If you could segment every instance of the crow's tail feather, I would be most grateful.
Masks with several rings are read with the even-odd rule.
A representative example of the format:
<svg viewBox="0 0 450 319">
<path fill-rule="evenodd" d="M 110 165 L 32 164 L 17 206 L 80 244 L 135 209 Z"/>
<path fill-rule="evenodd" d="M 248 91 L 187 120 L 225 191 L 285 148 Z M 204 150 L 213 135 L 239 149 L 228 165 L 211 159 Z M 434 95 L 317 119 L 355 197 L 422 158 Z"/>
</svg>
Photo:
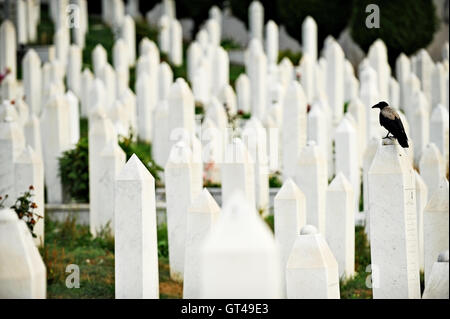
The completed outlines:
<svg viewBox="0 0 450 319">
<path fill-rule="evenodd" d="M 409 146 L 408 142 L 408 138 L 407 138 L 406 134 L 399 134 L 401 135 L 397 137 L 397 139 L 400 145 L 404 148 L 408 148 Z"/>
</svg>

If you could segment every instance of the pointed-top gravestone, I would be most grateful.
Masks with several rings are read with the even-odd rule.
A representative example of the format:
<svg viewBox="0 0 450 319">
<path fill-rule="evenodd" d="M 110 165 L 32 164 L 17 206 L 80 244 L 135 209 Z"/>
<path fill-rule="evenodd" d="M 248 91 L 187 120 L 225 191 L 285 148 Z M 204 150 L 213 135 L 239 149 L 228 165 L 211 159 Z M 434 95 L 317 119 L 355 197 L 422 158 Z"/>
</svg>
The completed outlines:
<svg viewBox="0 0 450 319">
<path fill-rule="evenodd" d="M 432 267 L 440 252 L 449 248 L 449 185 L 448 181 L 445 177 L 442 178 L 438 187 L 430 194 L 430 198 L 424 210 L 424 244 L 425 286 L 429 283 L 430 276 Z"/>
<path fill-rule="evenodd" d="M 113 139 L 106 142 L 105 147 L 100 151 L 99 158 L 102 164 L 98 166 L 98 174 L 99 178 L 98 183 L 98 190 L 97 195 L 100 202 L 104 204 L 98 207 L 97 214 L 90 214 L 90 227 L 94 230 L 94 234 L 109 226 L 109 231 L 114 234 L 115 225 L 114 224 L 114 201 L 115 197 L 114 192 L 114 185 L 116 177 L 126 162 L 126 155 L 115 139 Z"/>
<path fill-rule="evenodd" d="M 235 298 L 239 299 L 252 298 L 280 298 L 282 293 L 279 253 L 274 239 L 270 230 L 256 213 L 255 209 L 247 200 L 247 196 L 237 190 L 224 204 L 222 212 L 214 227 L 200 251 L 200 265 L 201 273 L 200 278 L 201 298 Z M 255 264 L 260 265 L 255 268 Z"/>
<path fill-rule="evenodd" d="M 430 130 L 429 123 L 428 101 L 424 93 L 418 90 L 415 95 L 414 100 L 413 108 L 408 119 L 414 129 L 411 132 L 411 138 L 414 143 L 414 162 L 418 164 L 421 156 L 425 147 L 429 141 L 429 134 Z"/>
<path fill-rule="evenodd" d="M 327 184 L 327 163 L 319 147 L 312 142 L 308 142 L 306 146 L 301 149 L 298 157 L 296 169 L 295 182 L 304 193 L 306 200 L 307 223 L 318 228 L 321 233 L 325 233 L 326 194 Z"/>
<path fill-rule="evenodd" d="M 446 70 L 444 65 L 439 61 L 433 68 L 431 79 L 431 107 L 433 108 L 439 104 L 445 104 L 446 100 Z M 448 75 L 448 69 L 447 72 Z"/>
<path fill-rule="evenodd" d="M 0 298 L 5 299 L 46 299 L 46 268 L 37 248 L 34 244 L 29 230 L 24 221 L 18 219 L 17 214 L 11 209 L 0 209 L 0 260 L 2 260 L 2 264 L 0 268 Z"/>
<path fill-rule="evenodd" d="M 418 247 L 414 173 L 406 154 L 396 140 L 385 139 L 375 155 L 368 174 L 370 227 L 371 257 L 372 264 L 373 294 L 375 299 L 394 298 L 420 298 L 419 258 Z"/>
<path fill-rule="evenodd" d="M 442 104 L 438 104 L 433 110 L 431 114 L 430 125 L 430 142 L 435 144 L 438 148 L 443 156 L 448 168 L 449 146 L 449 112 Z"/>
<path fill-rule="evenodd" d="M 425 286 L 425 290 L 423 294 L 422 299 L 447 299 L 448 301 L 449 295 L 449 249 L 440 253 L 437 261 L 433 264 L 431 272 L 429 281 L 427 286 Z"/>
<path fill-rule="evenodd" d="M 425 207 L 428 201 L 428 189 L 424 181 L 418 172 L 414 170 L 415 176 L 416 198 L 417 224 L 419 248 L 419 263 L 421 271 L 424 271 L 424 226 L 423 222 L 424 212 Z"/>
<path fill-rule="evenodd" d="M 103 67 L 107 62 L 107 53 L 103 46 L 101 44 L 97 44 L 93 50 L 92 53 L 92 60 L 94 72 L 95 76 L 99 76 L 100 72 Z"/>
<path fill-rule="evenodd" d="M 155 201 L 155 186 L 153 177 L 134 153 L 116 178 L 115 187 L 114 211 L 115 225 L 115 293 L 117 299 L 144 298 L 159 299 L 158 259 L 157 232 Z"/>
<path fill-rule="evenodd" d="M 327 191 L 326 236 L 326 240 L 338 263 L 339 273 L 339 278 L 348 279 L 354 275 L 355 269 L 355 234 L 354 230 L 355 224 L 354 191 L 352 186 L 349 181 L 342 172 L 339 172 L 328 187 Z"/>
<path fill-rule="evenodd" d="M 306 225 L 301 230 L 295 241 L 287 263 L 286 276 L 287 298 L 292 299 L 340 299 L 338 265 L 336 260 L 322 235 L 317 230 L 313 225 Z"/>
<path fill-rule="evenodd" d="M 420 160 L 419 167 L 419 171 L 427 186 L 430 197 L 434 192 L 445 175 L 445 163 L 443 158 L 438 148 L 434 143 L 430 143 L 424 149 Z"/>
<path fill-rule="evenodd" d="M 220 208 L 214 199 L 205 187 L 202 192 L 194 199 L 188 210 L 187 215 L 186 245 L 185 252 L 184 280 L 183 283 L 183 298 L 188 299 L 192 299 L 200 298 L 200 290 L 199 279 L 201 275 L 201 269 L 199 268 L 200 260 L 199 256 L 201 246 L 204 244 L 206 236 L 208 236 L 220 212 Z"/>
<path fill-rule="evenodd" d="M 267 155 L 267 140 L 266 131 L 259 120 L 256 118 L 251 118 L 245 125 L 244 129 L 242 132 L 242 138 L 252 159 L 254 164 L 255 182 L 255 193 L 256 207 L 261 211 L 267 214 L 269 210 L 269 163 Z"/>
<path fill-rule="evenodd" d="M 195 174 L 193 166 L 192 150 L 187 143 L 183 141 L 178 141 L 171 149 L 168 161 L 165 166 L 165 181 L 167 212 L 167 218 L 169 253 L 170 275 L 173 280 L 179 281 L 183 280 L 185 258 L 185 246 L 187 218 L 187 211 L 193 200 L 201 192 L 201 186 L 196 181 L 194 175 Z"/>
<path fill-rule="evenodd" d="M 353 189 L 354 195 L 353 199 L 354 201 L 354 209 L 357 210 L 359 205 L 360 185 L 360 174 L 358 150 L 358 142 L 355 128 L 351 120 L 346 117 L 344 117 L 335 132 L 335 134 L 336 172 L 342 172 L 351 184 Z"/>
<path fill-rule="evenodd" d="M 283 276 L 284 277 L 287 261 L 291 252 L 292 247 L 298 235 L 300 230 L 306 223 L 306 200 L 303 193 L 291 178 L 288 178 L 283 184 L 282 188 L 279 190 L 274 199 L 274 229 L 275 237 L 280 247 L 280 257 Z"/>
<path fill-rule="evenodd" d="M 305 94 L 301 85 L 297 81 L 293 81 L 289 87 L 284 99 L 283 114 L 282 143 L 282 150 L 283 154 L 282 158 L 283 162 L 283 175 L 285 178 L 295 176 L 296 164 L 298 160 L 298 153 L 300 149 L 306 145 L 307 131 L 307 107 Z"/>
<path fill-rule="evenodd" d="M 154 137 L 152 143 L 152 154 L 155 161 L 159 166 L 164 166 L 168 158 L 170 149 L 169 142 L 168 119 L 168 104 L 166 100 L 161 100 L 157 105 L 154 112 L 153 123 L 153 135 Z"/>
<path fill-rule="evenodd" d="M 224 160 L 221 164 L 222 197 L 223 202 L 229 201 L 233 193 L 239 190 L 243 193 L 251 207 L 256 209 L 255 195 L 254 162 L 245 145 L 240 138 L 235 138 L 225 147 Z"/>
<path fill-rule="evenodd" d="M 15 193 L 13 197 L 17 198 L 29 190 L 30 186 L 34 186 L 31 192 L 33 195 L 31 200 L 36 203 L 37 207 L 34 209 L 34 213 L 44 218 L 44 170 L 42 158 L 28 145 L 14 163 L 14 185 Z M 34 230 L 37 237 L 33 240 L 37 246 L 44 244 L 44 219 L 39 219 L 35 225 Z"/>
<path fill-rule="evenodd" d="M 356 126 L 358 143 L 358 152 L 359 162 L 362 166 L 364 152 L 366 148 L 366 109 L 364 105 L 361 100 L 357 96 L 350 101 L 348 108 L 348 111 L 352 114 L 356 122 Z"/>
</svg>

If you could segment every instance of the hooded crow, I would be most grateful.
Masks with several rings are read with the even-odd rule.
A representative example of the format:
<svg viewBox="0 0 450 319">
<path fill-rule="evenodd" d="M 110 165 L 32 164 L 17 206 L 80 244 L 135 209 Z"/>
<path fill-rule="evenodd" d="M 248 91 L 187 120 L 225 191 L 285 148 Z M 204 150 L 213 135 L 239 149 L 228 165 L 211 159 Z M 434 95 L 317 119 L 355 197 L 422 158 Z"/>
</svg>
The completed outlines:
<svg viewBox="0 0 450 319">
<path fill-rule="evenodd" d="M 390 138 L 389 134 L 391 134 L 397 139 L 399 143 L 403 148 L 409 148 L 408 142 L 408 138 L 406 134 L 400 117 L 398 113 L 385 102 L 382 101 L 372 107 L 373 108 L 379 108 L 380 110 L 379 119 L 380 123 L 388 132 L 385 138 Z"/>
</svg>

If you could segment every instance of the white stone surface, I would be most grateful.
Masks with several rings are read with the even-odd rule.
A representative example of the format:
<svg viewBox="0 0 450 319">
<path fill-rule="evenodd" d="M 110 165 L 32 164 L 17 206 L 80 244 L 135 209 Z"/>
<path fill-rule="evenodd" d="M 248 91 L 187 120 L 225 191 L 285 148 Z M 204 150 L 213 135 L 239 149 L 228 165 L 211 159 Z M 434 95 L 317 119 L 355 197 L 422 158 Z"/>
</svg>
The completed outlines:
<svg viewBox="0 0 450 319">
<path fill-rule="evenodd" d="M 14 163 L 14 185 L 15 191 L 14 198 L 21 196 L 28 191 L 31 185 L 35 189 L 31 191 L 32 195 L 31 201 L 36 203 L 37 207 L 34 209 L 34 213 L 44 218 L 44 169 L 42 160 L 34 150 L 28 145 Z M 44 219 L 39 219 L 34 217 L 37 222 L 35 223 L 34 231 L 37 237 L 33 239 L 36 245 L 44 245 Z"/>
<path fill-rule="evenodd" d="M 299 158 L 297 161 L 295 181 L 298 186 L 304 193 L 306 200 L 307 224 L 317 227 L 321 233 L 325 234 L 326 220 L 325 222 L 326 206 L 327 174 L 326 160 L 321 152 L 320 148 L 312 142 L 310 142 L 300 150 Z"/>
<path fill-rule="evenodd" d="M 425 206 L 427 205 L 428 199 L 428 189 L 424 181 L 418 172 L 414 170 L 415 177 L 416 197 L 417 225 L 419 248 L 419 260 L 420 270 L 424 272 L 424 230 L 423 219 Z"/>
<path fill-rule="evenodd" d="M 17 76 L 16 53 L 16 34 L 15 30 L 14 25 L 10 20 L 4 20 L 0 26 L 0 69 L 3 73 L 7 67 L 10 71 L 10 76 L 15 80 Z"/>
<path fill-rule="evenodd" d="M 283 278 L 285 277 L 285 272 L 288 259 L 295 241 L 300 232 L 301 228 L 306 225 L 306 200 L 304 194 L 298 187 L 293 180 L 289 178 L 284 182 L 282 187 L 278 192 L 274 199 L 274 230 L 275 238 L 280 248 L 280 256 Z"/>
<path fill-rule="evenodd" d="M 57 95 L 49 100 L 45 106 L 43 112 L 41 119 L 41 134 L 43 143 L 45 183 L 47 188 L 47 203 L 61 203 L 63 199 L 63 191 L 59 174 L 59 163 L 58 158 L 70 147 L 69 126 L 69 105 L 62 95 Z"/>
<path fill-rule="evenodd" d="M 308 54 L 312 59 L 314 61 L 318 60 L 317 59 L 317 25 L 315 21 L 312 17 L 308 16 L 303 20 L 302 26 L 302 45 L 304 54 Z"/>
<path fill-rule="evenodd" d="M 37 248 L 34 244 L 28 228 L 24 222 L 18 219 L 17 215 L 12 209 L 2 209 L 0 212 L 0 260 L 2 260 L 0 271 L 0 298 L 5 299 L 46 299 L 46 268 Z"/>
<path fill-rule="evenodd" d="M 283 177 L 286 178 L 295 176 L 299 155 L 299 151 L 306 145 L 307 131 L 307 107 L 305 94 L 301 85 L 296 81 L 290 83 L 290 85 L 285 95 L 283 109 L 282 145 L 283 156 L 282 157 Z"/>
<path fill-rule="evenodd" d="M 182 282 L 183 278 L 185 259 L 185 251 L 187 216 L 188 209 L 197 195 L 201 192 L 202 186 L 197 184 L 194 175 L 192 152 L 189 146 L 184 141 L 180 141 L 171 148 L 169 158 L 165 166 L 165 181 L 167 212 L 167 218 L 169 253 L 170 277 L 174 280 Z"/>
<path fill-rule="evenodd" d="M 425 287 L 429 283 L 432 266 L 441 252 L 449 249 L 449 184 L 446 178 L 442 178 L 438 187 L 430 194 L 430 198 L 424 210 L 423 224 L 424 238 L 424 243 Z"/>
<path fill-rule="evenodd" d="M 327 190 L 326 221 L 326 239 L 329 246 L 338 263 L 339 277 L 345 280 L 353 277 L 355 270 L 355 221 L 354 198 L 354 191 L 352 186 L 349 181 L 342 172 L 339 172 L 329 185 Z"/>
<path fill-rule="evenodd" d="M 445 175 L 445 163 L 443 158 L 438 148 L 434 143 L 429 143 L 425 148 L 421 157 L 419 165 L 419 171 L 427 186 L 429 195 L 431 196 L 437 188 L 442 179 Z"/>
<path fill-rule="evenodd" d="M 449 299 L 449 255 L 448 250 L 441 253 L 438 258 L 436 262 L 433 264 L 428 285 L 426 286 L 423 294 L 422 299 Z"/>
<path fill-rule="evenodd" d="M 352 186 L 354 195 L 353 198 L 354 203 L 353 204 L 354 211 L 358 211 L 360 194 L 360 174 L 358 150 L 358 142 L 355 128 L 351 122 L 347 117 L 344 117 L 335 132 L 335 142 L 336 164 L 335 170 L 344 174 Z"/>
<path fill-rule="evenodd" d="M 104 147 L 99 154 L 99 160 L 102 164 L 97 166 L 99 179 L 98 180 L 98 184 L 99 182 L 97 195 L 102 205 L 98 206 L 97 214 L 89 214 L 90 219 L 89 223 L 95 234 L 104 230 L 109 230 L 113 235 L 115 230 L 114 219 L 114 207 L 115 195 L 114 190 L 116 178 L 126 162 L 126 155 L 122 148 L 117 144 L 117 140 L 113 138 L 107 141 Z"/>
<path fill-rule="evenodd" d="M 377 150 L 368 174 L 370 227 L 372 287 L 374 299 L 397 298 L 420 298 L 419 260 L 418 249 L 414 171 L 404 151 L 395 140 L 383 140 L 383 144 Z"/>
<path fill-rule="evenodd" d="M 200 269 L 200 250 L 220 214 L 220 208 L 214 199 L 206 188 L 194 199 L 187 212 L 187 224 L 186 235 L 184 275 L 183 288 L 183 299 L 195 299 L 200 298 L 201 289 L 199 280 L 201 276 Z"/>
<path fill-rule="evenodd" d="M 338 264 L 336 260 L 322 235 L 318 233 L 316 227 L 309 225 L 305 225 L 301 230 L 300 235 L 297 236 L 287 263 L 286 276 L 287 298 L 292 299 L 340 299 Z"/>
<path fill-rule="evenodd" d="M 116 178 L 115 187 L 114 215 L 115 221 L 115 293 L 116 299 L 128 299 L 132 298 L 153 299 L 159 299 L 158 258 L 157 231 L 155 200 L 155 185 L 154 178 L 140 161 L 134 153 Z"/>
<path fill-rule="evenodd" d="M 222 191 L 222 200 L 224 203 L 231 199 L 232 195 L 237 191 L 241 191 L 252 209 L 256 209 L 255 192 L 255 183 L 253 159 L 251 157 L 244 143 L 239 138 L 235 138 L 230 143 L 226 145 L 224 155 L 224 160 L 221 166 L 221 179 L 222 183 L 221 187 Z"/>
<path fill-rule="evenodd" d="M 23 80 L 24 92 L 25 98 L 30 108 L 30 111 L 39 116 L 41 112 L 41 98 L 42 94 L 41 89 L 42 86 L 41 61 L 38 55 L 34 49 L 29 49 L 22 60 Z"/>
<path fill-rule="evenodd" d="M 257 214 L 253 206 L 247 201 L 247 197 L 242 192 L 238 191 L 225 202 L 222 212 L 211 233 L 206 239 L 200 253 L 200 276 L 201 298 L 234 298 L 238 299 L 257 298 L 281 298 L 282 292 L 281 275 L 279 261 L 279 253 L 273 236 L 270 230 Z"/>
</svg>

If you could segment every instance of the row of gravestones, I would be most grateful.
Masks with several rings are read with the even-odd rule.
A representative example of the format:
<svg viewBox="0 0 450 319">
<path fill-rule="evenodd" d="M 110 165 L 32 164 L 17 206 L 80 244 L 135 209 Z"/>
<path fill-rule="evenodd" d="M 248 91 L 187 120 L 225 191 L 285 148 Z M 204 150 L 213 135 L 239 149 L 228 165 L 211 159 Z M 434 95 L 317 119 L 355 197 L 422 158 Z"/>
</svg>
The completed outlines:
<svg viewBox="0 0 450 319">
<path fill-rule="evenodd" d="M 270 233 L 243 191 L 236 191 L 229 197 L 221 210 L 207 190 L 193 184 L 190 173 L 196 171 L 189 165 L 188 146 L 178 143 L 170 157 L 180 156 L 185 159 L 185 165 L 167 165 L 166 170 L 168 183 L 175 176 L 184 177 L 183 183 L 191 186 L 192 199 L 183 199 L 185 193 L 178 193 L 178 199 L 190 201 L 183 223 L 178 220 L 177 233 L 169 231 L 169 243 L 172 278 L 184 282 L 184 298 L 339 298 L 339 278 L 351 278 L 354 273 L 354 225 L 352 201 L 353 190 L 343 174 L 338 174 L 328 188 L 328 202 L 334 209 L 327 209 L 325 233 L 319 233 L 309 222 L 304 195 L 293 180 L 287 180 L 275 198 L 275 237 Z M 378 149 L 369 172 L 372 276 L 374 298 L 420 298 L 418 242 L 415 204 L 415 174 L 405 154 L 396 142 L 386 141 Z M 117 298 L 157 298 L 159 294 L 154 178 L 134 154 L 113 181 L 114 186 L 115 252 L 115 286 Z M 45 267 L 25 225 L 12 210 L 5 209 L 0 212 L 1 241 L 0 252 L 2 263 L 0 293 L 1 297 L 45 298 Z M 424 209 L 425 255 L 425 287 L 424 298 L 448 298 L 448 181 L 444 179 Z M 183 216 L 179 212 L 168 210 L 168 227 Z M 181 265 L 174 262 L 176 255 L 184 255 Z M 173 244 L 181 244 L 184 249 L 176 251 Z M 238 152 L 242 145 L 236 142 L 233 147 Z M 179 238 L 184 228 L 184 239 Z"/>
<path fill-rule="evenodd" d="M 104 208 L 103 213 L 100 207 L 100 198 L 108 198 L 111 204 L 111 181 L 120 167 L 124 162 L 124 156 L 117 144 L 116 132 L 109 118 L 105 115 L 106 111 L 103 105 L 109 105 L 105 100 L 113 90 L 102 90 L 108 83 L 109 76 L 103 76 L 103 82 L 101 74 L 108 74 L 108 69 L 111 70 L 106 61 L 106 53 L 103 48 L 98 47 L 93 51 L 94 71 L 98 70 L 99 77 L 94 79 L 92 88 L 89 87 L 88 106 L 90 120 L 90 148 L 99 152 L 91 152 L 90 162 L 91 184 L 91 196 L 94 200 L 91 204 L 91 230 L 95 233 L 96 225 L 101 225 L 106 220 L 111 219 L 111 205 Z M 224 150 L 224 154 L 231 154 L 224 159 L 231 158 L 230 162 L 225 162 L 221 169 L 228 173 L 222 174 L 222 189 L 224 193 L 224 200 L 229 199 L 234 191 L 241 189 L 251 204 L 262 203 L 266 200 L 264 197 L 266 184 L 264 180 L 265 172 L 265 160 L 259 161 L 259 153 L 265 154 L 264 148 L 265 142 L 261 142 L 244 145 L 237 140 Z M 62 82 L 63 73 L 65 69 L 60 66 L 59 60 L 55 60 L 47 66 L 43 66 L 44 87 L 48 89 L 46 106 L 42 116 L 45 120 L 44 131 L 47 135 L 43 134 L 48 142 L 44 146 L 44 154 L 51 154 L 45 162 L 46 164 L 52 162 L 55 168 L 55 155 L 68 146 L 67 137 L 71 133 L 66 130 L 72 125 L 60 125 L 70 122 L 70 118 L 77 119 L 79 115 L 73 116 L 73 112 L 68 112 L 67 104 L 70 105 L 61 94 L 64 89 Z M 299 168 L 297 165 L 295 153 L 283 163 L 283 167 L 292 169 L 284 173 L 287 177 L 295 175 L 298 183 L 305 192 L 308 215 L 310 220 L 324 233 L 325 221 L 326 175 L 327 177 L 326 161 L 320 154 L 319 147 L 310 142 L 301 152 Z M 172 128 L 182 127 L 190 134 L 193 130 L 193 98 L 192 93 L 184 81 L 178 79 L 170 88 L 170 92 L 167 98 L 169 106 L 168 122 Z M 291 132 L 283 128 L 283 132 L 287 131 L 291 134 L 283 133 L 287 145 L 298 145 L 297 142 L 305 144 L 305 131 L 299 132 L 296 123 L 301 128 L 305 128 L 305 94 L 301 85 L 295 82 L 289 88 L 284 105 L 298 105 L 298 109 L 293 111 L 286 107 L 287 112 L 283 115 L 287 127 L 292 127 Z M 350 176 L 349 181 L 353 180 L 351 176 L 360 175 L 350 171 L 358 161 L 354 148 L 355 135 L 352 131 L 352 118 L 350 117 L 342 121 L 336 131 L 336 170 Z M 175 193 L 174 200 L 168 200 L 168 210 L 174 211 L 175 222 L 169 222 L 169 235 L 172 239 L 172 250 L 183 252 L 185 246 L 176 244 L 184 237 L 183 229 L 179 232 L 178 226 L 183 224 L 183 212 L 190 203 L 191 198 L 178 202 L 179 189 L 171 190 L 170 182 L 166 181 L 167 197 L 170 197 L 169 193 Z M 189 173 L 188 177 L 192 182 L 188 187 L 201 189 L 201 155 L 199 141 L 188 134 L 187 139 L 189 146 L 175 145 L 171 152 L 175 154 L 184 154 L 195 173 Z M 13 165 L 16 160 L 21 138 L 20 137 L 8 138 L 12 136 L 17 136 L 21 134 L 10 134 L 11 131 L 18 132 L 5 124 L 7 128 L 4 141 L 17 152 L 7 152 L 8 160 L 5 167 L 11 175 Z M 145 69 L 151 69 L 153 47 L 150 41 L 143 41 L 140 46 L 141 58 L 145 62 L 137 63 Z M 431 184 L 434 188 L 442 173 L 441 165 L 431 164 L 429 169 Z M 125 116 L 136 113 L 133 109 L 135 97 L 125 89 Z M 250 47 L 249 60 L 253 62 L 253 55 L 257 61 L 257 56 L 262 56 L 259 42 L 254 40 Z M 183 258 L 177 258 L 174 252 L 171 264 L 176 278 L 177 268 L 182 269 L 184 263 Z M 211 113 L 213 118 L 218 116 L 220 121 L 224 124 L 223 109 L 216 102 L 215 111 Z M 254 132 L 259 132 L 261 127 L 256 116 L 248 125 Z M 5 114 L 14 113 L 11 103 L 4 103 Z M 176 157 L 167 163 L 169 167 L 173 161 L 177 165 L 186 163 Z M 116 48 L 115 60 L 123 61 L 119 53 L 124 51 Z M 431 158 L 438 158 L 435 148 L 430 145 L 429 149 L 433 150 Z M 129 119 L 128 126 L 137 125 L 137 120 Z M 69 56 L 69 65 L 74 65 L 70 61 L 76 61 L 77 54 L 73 53 L 73 60 Z M 103 165 L 105 157 L 109 159 L 111 166 Z M 5 185 L 12 186 L 14 182 L 10 177 Z M 11 114 L 5 117 L 5 123 L 10 123 Z M 45 172 L 56 174 L 56 170 L 45 169 Z M 22 100 L 16 109 L 24 109 Z M 421 173 L 428 177 L 426 169 L 421 169 Z M 300 118 L 299 122 L 294 121 L 288 122 L 292 118 Z M 250 63 L 248 74 L 252 73 L 253 67 Z M 116 113 L 120 113 L 120 109 L 115 102 Z M 289 138 L 296 141 L 296 144 L 290 144 Z M 260 91 L 262 87 L 257 85 L 255 91 Z M 250 136 L 259 136 L 250 130 Z M 184 153 L 189 153 L 190 148 L 193 154 L 189 156 Z M 55 197 L 58 191 L 56 190 L 51 192 Z M 32 135 L 31 140 L 36 139 L 36 134 Z M 343 158 L 337 154 L 343 154 L 347 157 Z M 75 45 L 71 51 L 77 51 Z M 246 149 L 252 153 L 249 157 Z M 117 66 L 124 65 L 118 61 Z M 50 184 L 57 186 L 58 182 Z M 144 71 L 141 75 L 148 75 Z M 46 181 L 53 180 L 46 177 Z M 104 174 L 100 171 L 105 168 Z M 154 74 L 154 70 L 148 72 Z M 253 162 L 252 158 L 258 159 Z M 293 112 L 291 117 L 289 111 Z M 25 117 L 21 113 L 21 118 Z M 347 174 L 345 168 L 349 170 Z"/>
</svg>

